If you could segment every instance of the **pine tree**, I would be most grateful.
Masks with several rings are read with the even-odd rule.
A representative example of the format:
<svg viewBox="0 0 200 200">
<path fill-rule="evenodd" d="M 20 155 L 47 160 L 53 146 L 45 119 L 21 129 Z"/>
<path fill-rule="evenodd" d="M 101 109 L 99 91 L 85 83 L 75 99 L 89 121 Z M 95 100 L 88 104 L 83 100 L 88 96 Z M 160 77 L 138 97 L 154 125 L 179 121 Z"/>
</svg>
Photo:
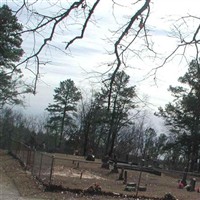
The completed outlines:
<svg viewBox="0 0 200 200">
<path fill-rule="evenodd" d="M 125 73 L 124 71 L 119 71 L 121 72 L 117 72 L 115 79 L 113 83 L 111 96 L 110 107 L 107 118 L 108 118 L 109 129 L 107 137 L 106 148 L 106 153 L 107 153 L 111 156 L 113 153 L 114 148 L 117 137 L 119 132 L 121 128 L 127 125 L 132 121 L 128 118 L 130 118 L 129 111 L 135 109 L 136 105 L 136 102 L 134 102 L 134 98 L 136 97 L 135 86 L 128 86 L 130 76 Z M 109 84 L 105 83 L 105 87 L 102 87 L 102 92 L 103 96 L 108 97 L 109 89 Z M 104 100 L 108 102 L 108 98 Z M 110 73 L 110 77 L 112 76 Z"/>
<path fill-rule="evenodd" d="M 81 98 L 81 94 L 80 92 L 71 79 L 67 79 L 66 81 L 60 82 L 60 87 L 57 88 L 53 91 L 55 92 L 54 99 L 55 104 L 50 104 L 47 109 L 50 115 L 49 123 L 49 127 L 54 129 L 58 134 L 59 132 L 59 137 L 58 148 L 60 148 L 64 135 L 67 126 L 73 128 L 74 125 L 73 120 L 73 115 L 76 110 L 77 103 L 80 99 Z"/>
<path fill-rule="evenodd" d="M 22 41 L 20 33 L 22 30 L 22 25 L 18 23 L 18 21 L 15 15 L 14 16 L 8 6 L 4 5 L 0 8 L 0 107 L 3 107 L 6 103 L 13 104 L 19 104 L 23 102 L 19 100 L 18 96 L 20 92 L 18 90 L 19 86 L 23 84 L 22 83 L 21 81 L 22 75 L 20 69 L 16 69 L 16 64 L 20 59 L 23 54 L 23 51 L 21 47 Z"/>
<path fill-rule="evenodd" d="M 200 141 L 200 65 L 197 60 L 193 60 L 190 64 L 188 70 L 184 75 L 177 80 L 186 87 L 180 86 L 172 87 L 170 85 L 169 90 L 174 97 L 173 102 L 167 104 L 163 110 L 163 108 L 159 108 L 160 113 L 162 117 L 164 117 L 167 126 L 170 126 L 172 132 L 174 136 L 174 141 L 169 145 L 175 149 L 178 147 L 187 155 L 188 161 L 188 166 L 190 162 L 190 168 L 191 172 L 194 168 L 194 165 L 197 161 L 199 155 Z"/>
</svg>

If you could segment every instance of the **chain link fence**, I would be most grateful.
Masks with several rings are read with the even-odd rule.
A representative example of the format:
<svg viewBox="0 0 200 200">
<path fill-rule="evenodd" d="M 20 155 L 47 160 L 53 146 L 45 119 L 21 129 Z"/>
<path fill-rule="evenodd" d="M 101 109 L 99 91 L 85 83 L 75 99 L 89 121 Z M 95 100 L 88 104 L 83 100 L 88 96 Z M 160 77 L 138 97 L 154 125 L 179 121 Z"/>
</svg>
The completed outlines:
<svg viewBox="0 0 200 200">
<path fill-rule="evenodd" d="M 21 163 L 27 170 L 31 171 L 32 175 L 35 177 L 44 184 L 49 185 L 51 184 L 52 180 L 53 164 L 54 160 L 54 156 L 51 155 L 44 152 L 40 152 L 35 150 L 28 146 L 20 142 L 16 141 L 12 141 L 10 148 L 10 153 L 20 161 Z"/>
<path fill-rule="evenodd" d="M 137 170 L 126 169 L 124 170 L 122 166 L 118 168 L 119 172 L 118 174 L 114 173 L 111 173 L 113 165 L 111 165 L 109 171 L 101 168 L 102 163 L 101 160 L 94 160 L 96 162 L 86 161 L 84 157 L 71 155 L 41 152 L 37 151 L 22 143 L 13 140 L 10 146 L 10 152 L 23 164 L 25 168 L 31 172 L 34 177 L 35 177 L 46 186 L 60 186 L 64 188 L 84 189 L 92 185 L 97 183 L 102 186 L 105 191 L 109 191 L 120 192 L 130 194 L 124 190 L 125 186 L 123 182 L 120 182 L 120 174 L 123 175 L 122 171 L 127 171 L 127 178 L 126 183 L 133 182 L 137 184 L 139 176 L 141 172 Z M 195 179 L 195 181 L 197 188 L 200 188 L 200 173 L 193 173 L 182 171 L 178 171 L 159 169 L 162 175 L 160 176 L 143 171 L 141 178 L 141 186 L 149 187 L 145 193 L 147 195 L 156 194 L 159 196 L 163 196 L 163 191 L 167 189 L 179 195 L 188 195 L 187 191 L 178 189 L 179 183 L 180 179 L 181 180 L 187 181 L 187 184 L 191 184 L 190 181 Z M 193 193 L 194 198 L 199 194 Z"/>
<path fill-rule="evenodd" d="M 34 149 L 20 142 L 12 140 L 10 147 L 10 153 L 19 160 L 26 170 L 29 170 L 32 174 L 35 177 L 45 185 L 49 186 L 52 185 L 65 185 L 64 182 L 66 182 L 66 177 L 74 179 L 72 178 L 76 177 L 81 178 L 82 174 L 86 172 L 86 171 L 90 171 L 94 172 L 101 167 L 101 162 L 94 162 L 86 161 L 85 158 L 76 156 L 77 160 L 72 156 L 64 154 L 57 154 L 53 155 L 49 153 L 37 151 Z"/>
</svg>

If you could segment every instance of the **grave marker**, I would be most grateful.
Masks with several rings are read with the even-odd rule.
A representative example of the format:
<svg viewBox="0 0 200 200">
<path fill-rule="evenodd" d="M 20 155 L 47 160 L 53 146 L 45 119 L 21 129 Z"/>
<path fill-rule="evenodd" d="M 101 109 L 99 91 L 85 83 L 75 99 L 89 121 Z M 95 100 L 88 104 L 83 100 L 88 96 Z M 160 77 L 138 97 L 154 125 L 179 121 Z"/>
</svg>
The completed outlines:
<svg viewBox="0 0 200 200">
<path fill-rule="evenodd" d="M 187 186 L 187 180 L 186 182 L 187 177 L 188 169 L 186 166 L 184 169 L 183 177 L 181 181 L 181 182 L 185 188 L 186 184 Z"/>
<path fill-rule="evenodd" d="M 119 175 L 119 180 L 124 180 L 124 167 L 123 169 L 122 167 L 121 172 Z"/>
<path fill-rule="evenodd" d="M 124 180 L 123 184 L 127 184 L 127 171 L 125 171 L 124 174 Z"/>
</svg>

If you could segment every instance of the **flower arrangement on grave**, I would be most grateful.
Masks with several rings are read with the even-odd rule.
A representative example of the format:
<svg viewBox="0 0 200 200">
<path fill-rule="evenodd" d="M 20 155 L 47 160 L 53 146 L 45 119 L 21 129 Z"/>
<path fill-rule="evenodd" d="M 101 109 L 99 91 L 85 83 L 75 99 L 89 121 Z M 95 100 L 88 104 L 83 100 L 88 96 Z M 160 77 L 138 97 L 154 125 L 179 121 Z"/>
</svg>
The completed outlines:
<svg viewBox="0 0 200 200">
<path fill-rule="evenodd" d="M 184 184 L 181 182 L 183 181 L 179 181 L 178 183 L 178 187 L 179 189 L 183 189 L 184 188 Z"/>
<path fill-rule="evenodd" d="M 101 186 L 99 184 L 95 183 L 93 184 L 89 187 L 86 189 L 86 191 L 92 193 L 96 193 L 101 192 Z"/>
</svg>

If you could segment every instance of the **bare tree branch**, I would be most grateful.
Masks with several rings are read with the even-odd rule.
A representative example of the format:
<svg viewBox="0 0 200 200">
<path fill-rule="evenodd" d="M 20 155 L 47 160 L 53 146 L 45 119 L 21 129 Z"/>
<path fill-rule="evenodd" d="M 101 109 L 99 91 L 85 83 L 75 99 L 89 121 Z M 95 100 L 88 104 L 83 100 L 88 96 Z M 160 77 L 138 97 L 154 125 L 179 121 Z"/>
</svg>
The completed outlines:
<svg viewBox="0 0 200 200">
<path fill-rule="evenodd" d="M 75 40 L 80 39 L 82 39 L 84 35 L 87 25 L 92 15 L 93 14 L 96 7 L 100 1 L 101 0 L 97 0 L 93 5 L 93 7 L 91 8 L 87 17 L 84 24 L 83 23 L 83 27 L 81 31 L 81 35 L 77 36 L 68 42 L 67 46 L 64 48 L 67 49 Z"/>
<path fill-rule="evenodd" d="M 64 18 L 68 17 L 71 11 L 77 8 L 83 4 L 85 0 L 82 0 L 75 2 L 63 13 L 55 17 L 50 17 L 43 15 L 38 14 L 40 13 L 34 13 L 40 16 L 42 16 L 42 19 L 35 28 L 26 30 L 21 33 L 31 32 L 35 33 L 35 32 L 40 30 L 43 27 L 45 27 L 52 22 L 54 22 L 50 32 L 49 37 L 46 37 L 43 42 L 43 43 L 36 52 L 35 52 L 30 56 L 29 56 L 17 65 L 16 64 L 16 68 L 21 65 L 28 62 L 30 60 L 35 57 L 37 61 L 36 64 L 36 69 L 37 69 L 36 73 L 36 77 L 34 87 L 34 94 L 36 89 L 38 78 L 39 66 L 40 62 L 39 59 L 39 55 L 43 49 L 48 43 L 48 41 L 51 41 L 56 31 L 56 29 L 58 25 Z M 98 0 L 92 10 L 90 11 L 88 19 L 86 21 L 88 22 L 96 6 L 100 0 Z M 27 6 L 25 2 L 24 0 L 24 4 L 20 7 L 21 10 L 23 6 Z M 84 28 L 83 29 L 85 30 L 87 23 L 86 23 Z M 19 12 L 19 11 L 20 10 L 16 11 Z M 46 20 L 48 21 L 45 21 Z M 84 34 L 84 31 L 83 32 Z"/>
<path fill-rule="evenodd" d="M 187 56 L 186 53 L 188 47 L 194 47 L 196 53 L 193 55 L 196 60 L 198 61 L 199 59 L 199 53 L 200 37 L 199 33 L 200 29 L 200 23 L 194 31 L 193 29 L 191 34 L 188 30 L 186 35 L 185 33 L 184 35 L 185 29 L 183 26 L 186 26 L 189 30 L 188 23 L 189 25 L 189 20 L 194 19 L 198 21 L 200 20 L 200 18 L 195 16 L 189 15 L 184 17 L 183 17 L 176 21 L 180 23 L 180 25 L 174 25 L 175 31 L 174 33 L 172 30 L 173 37 L 177 38 L 179 41 L 179 42 L 176 46 L 164 59 L 160 65 L 152 69 L 148 74 L 148 76 L 153 76 L 155 81 L 156 79 L 156 75 L 158 70 L 166 65 L 166 63 L 167 63 L 175 57 L 179 55 L 180 55 L 186 60 L 187 60 Z M 179 49 L 180 50 L 182 50 L 182 54 L 178 54 Z M 199 35 L 199 40 L 198 38 Z M 188 38 L 189 36 L 189 40 Z"/>
<path fill-rule="evenodd" d="M 116 66 L 111 78 L 110 83 L 110 88 L 108 102 L 108 111 L 110 108 L 110 103 L 112 91 L 112 86 L 115 79 L 116 74 L 118 71 L 121 65 L 122 61 L 120 57 L 119 48 L 120 44 L 123 39 L 129 32 L 129 31 L 132 27 L 134 23 L 142 14 L 149 6 L 150 1 L 149 0 L 145 0 L 145 2 L 143 6 L 132 16 L 129 22 L 122 33 L 121 34 L 116 42 L 115 41 L 114 47 L 114 51 L 116 58 L 117 61 Z M 142 23 L 142 19 L 141 17 L 140 25 L 138 33 L 143 28 L 144 24 Z"/>
</svg>

